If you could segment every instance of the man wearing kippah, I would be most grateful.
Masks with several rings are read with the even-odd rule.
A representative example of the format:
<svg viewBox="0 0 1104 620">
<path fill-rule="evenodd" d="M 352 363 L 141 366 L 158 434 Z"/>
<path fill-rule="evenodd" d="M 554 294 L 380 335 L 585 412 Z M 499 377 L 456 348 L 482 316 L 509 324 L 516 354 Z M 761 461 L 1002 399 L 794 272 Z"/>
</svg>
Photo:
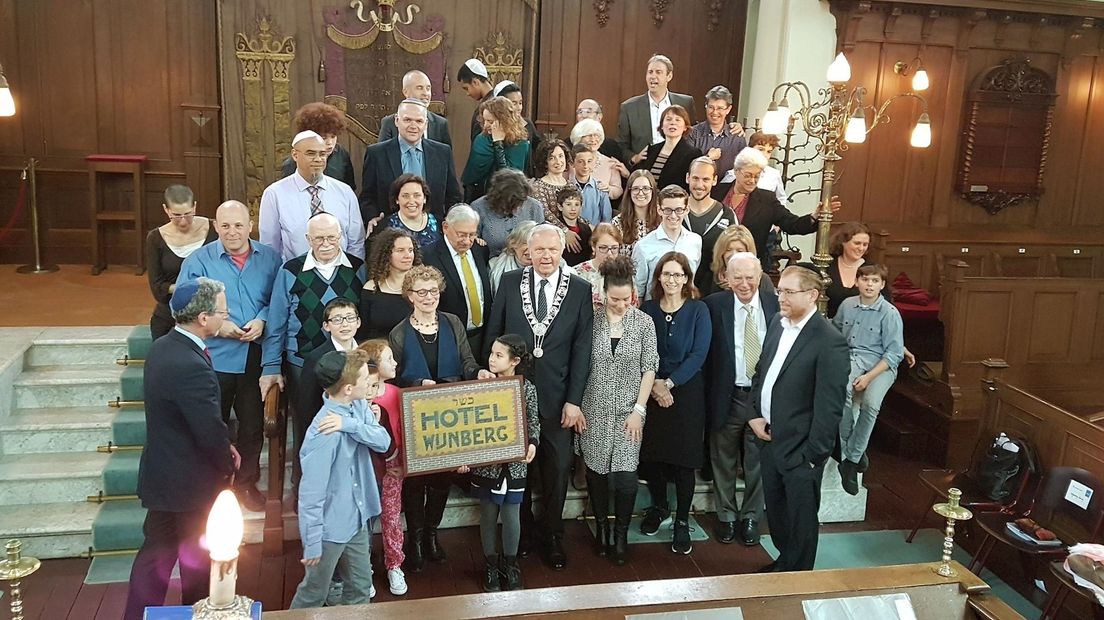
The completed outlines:
<svg viewBox="0 0 1104 620">
<path fill-rule="evenodd" d="M 324 175 L 329 151 L 322 136 L 313 131 L 303 131 L 295 135 L 292 141 L 292 158 L 296 164 L 296 173 L 270 184 L 261 196 L 259 217 L 259 241 L 278 250 L 285 261 L 306 253 L 309 248 L 305 236 L 308 220 L 319 213 L 328 213 L 338 220 L 346 236 L 342 250 L 361 259 L 365 256 L 365 227 L 358 200 L 352 189 L 344 182 Z"/>
<path fill-rule="evenodd" d="M 179 560 L 182 604 L 191 605 L 208 596 L 210 557 L 200 544 L 209 511 L 218 492 L 229 487 L 231 479 L 241 460 L 230 443 L 228 430 L 221 416 L 219 383 L 204 340 L 216 336 L 228 312 L 224 285 L 216 280 L 203 278 L 178 282 L 169 304 L 177 326 L 152 344 L 144 367 L 144 395 L 147 437 L 140 464 L 137 493 L 147 511 L 143 529 L 145 539 L 132 567 L 125 620 L 141 620 L 147 606 L 162 606 L 173 569 Z"/>
<path fill-rule="evenodd" d="M 484 63 L 475 58 L 469 58 L 458 71 L 457 80 L 466 94 L 478 103 L 486 101 L 493 96 L 493 84 L 490 79 L 488 70 Z M 471 138 L 472 142 L 482 131 L 478 104 L 472 116 L 471 127 Z"/>
</svg>

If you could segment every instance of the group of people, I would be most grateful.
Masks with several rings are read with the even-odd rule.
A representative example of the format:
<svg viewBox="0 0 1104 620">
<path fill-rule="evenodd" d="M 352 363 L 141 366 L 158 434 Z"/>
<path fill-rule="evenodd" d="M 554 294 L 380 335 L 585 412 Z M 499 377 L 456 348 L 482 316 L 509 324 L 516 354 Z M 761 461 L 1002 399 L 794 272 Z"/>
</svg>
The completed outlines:
<svg viewBox="0 0 1104 620">
<path fill-rule="evenodd" d="M 298 112 L 287 175 L 264 190 L 259 213 L 259 241 L 250 240 L 253 224 L 247 206 L 233 199 L 218 206 L 213 220 L 199 216 L 190 190 L 174 185 L 164 195 L 168 223 L 150 232 L 153 346 L 145 370 L 149 441 L 143 456 L 138 493 L 147 507 L 146 540 L 132 573 L 131 608 L 162 601 L 172 562 L 195 557 L 195 536 L 218 489 L 231 485 L 247 510 L 262 510 L 266 496 L 258 490 L 263 400 L 279 388 L 289 401 L 296 449 L 293 483 L 307 570 L 292 607 L 368 601 L 373 593 L 368 548 L 373 518 L 379 518 L 389 589 L 398 596 L 407 592 L 406 573 L 448 558 L 437 534 L 452 485 L 480 498 L 486 592 L 523 587 L 518 557 L 534 549 L 556 571 L 567 567 L 562 514 L 574 462 L 584 478 L 596 523 L 595 552 L 621 565 L 630 560 L 627 539 L 640 477 L 646 481 L 651 502 L 639 528 L 651 536 L 670 524 L 675 554 L 691 554 L 689 515 L 698 471 L 713 481 L 718 513 L 717 540 L 756 546 L 764 508 L 781 557 L 764 570 L 808 570 L 815 559 L 821 474 L 835 451 L 846 491 L 856 494 L 874 418 L 904 354 L 899 313 L 886 299 L 887 270 L 863 262 L 871 234 L 860 224 L 841 226 L 829 290 L 811 265 L 787 266 L 775 288 L 765 274 L 766 240 L 772 225 L 795 234 L 814 232 L 817 216 L 796 216 L 785 207 L 780 176 L 767 163 L 777 138 L 756 133 L 746 148 L 741 127 L 728 121 L 732 94 L 722 86 L 708 91 L 705 122 L 691 126 L 692 98 L 667 91 L 674 67 L 659 55 L 647 63 L 648 92 L 622 103 L 618 140 L 605 139 L 598 102 L 581 101 L 571 146 L 554 137 L 539 138 L 521 114 L 521 90 L 511 83 L 491 84 L 482 62 L 469 59 L 457 75 L 467 94 L 482 101 L 472 122 L 473 153 L 458 184 L 445 119 L 428 111 L 431 89 L 426 75 L 413 70 L 403 78 L 403 103 L 381 125 L 381 141 L 366 150 L 358 200 L 348 154 L 337 142 L 344 117 L 326 104 L 309 104 Z M 400 388 L 515 375 L 523 376 L 529 445 L 525 461 L 405 478 Z M 189 570 L 184 602 L 194 601 L 207 583 Z M 187 502 L 164 496 L 177 478 L 189 478 Z M 828 295 L 836 327 L 815 311 L 819 296 Z M 185 459 L 172 452 L 182 443 L 193 447 Z M 740 468 L 746 483 L 742 498 L 735 493 Z M 534 486 L 542 509 L 533 511 Z"/>
</svg>

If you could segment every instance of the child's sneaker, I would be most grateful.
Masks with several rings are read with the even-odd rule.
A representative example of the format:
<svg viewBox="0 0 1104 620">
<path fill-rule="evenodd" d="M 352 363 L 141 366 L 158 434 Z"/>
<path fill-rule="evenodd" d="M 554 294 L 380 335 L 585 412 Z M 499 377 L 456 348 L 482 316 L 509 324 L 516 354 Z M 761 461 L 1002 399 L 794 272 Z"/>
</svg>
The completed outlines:
<svg viewBox="0 0 1104 620">
<path fill-rule="evenodd" d="M 373 583 L 370 587 L 369 597 L 371 601 L 371 599 L 375 598 L 376 594 L 376 589 Z"/>
<path fill-rule="evenodd" d="M 403 572 L 401 568 L 396 567 L 387 571 L 390 593 L 396 596 L 401 596 L 406 594 L 408 590 L 408 586 Z"/>
</svg>

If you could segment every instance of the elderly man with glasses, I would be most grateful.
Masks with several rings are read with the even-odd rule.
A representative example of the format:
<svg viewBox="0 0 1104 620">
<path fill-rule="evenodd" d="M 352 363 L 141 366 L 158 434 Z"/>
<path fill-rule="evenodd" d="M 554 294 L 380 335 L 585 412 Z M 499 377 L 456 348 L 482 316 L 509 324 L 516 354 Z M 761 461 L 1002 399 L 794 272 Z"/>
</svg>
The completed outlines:
<svg viewBox="0 0 1104 620">
<path fill-rule="evenodd" d="M 659 212 L 661 216 L 661 225 L 638 241 L 633 248 L 632 256 L 635 267 L 635 282 L 637 297 L 641 300 L 653 299 L 653 292 L 650 288 L 654 271 L 661 257 L 668 252 L 676 251 L 686 256 L 692 269 L 696 272 L 701 261 L 702 251 L 702 237 L 696 233 L 683 227 L 683 219 L 688 212 L 689 193 L 677 185 L 669 185 L 659 192 Z"/>
<path fill-rule="evenodd" d="M 296 165 L 296 172 L 268 186 L 262 194 L 259 217 L 259 236 L 261 242 L 279 251 L 285 262 L 305 253 L 310 249 L 304 238 L 308 220 L 319 213 L 326 213 L 335 217 L 345 234 L 342 250 L 360 259 L 364 258 L 365 227 L 357 198 L 352 189 L 343 182 L 324 175 L 329 151 L 322 136 L 313 131 L 304 131 L 297 134 L 292 140 L 292 158 Z"/>
</svg>

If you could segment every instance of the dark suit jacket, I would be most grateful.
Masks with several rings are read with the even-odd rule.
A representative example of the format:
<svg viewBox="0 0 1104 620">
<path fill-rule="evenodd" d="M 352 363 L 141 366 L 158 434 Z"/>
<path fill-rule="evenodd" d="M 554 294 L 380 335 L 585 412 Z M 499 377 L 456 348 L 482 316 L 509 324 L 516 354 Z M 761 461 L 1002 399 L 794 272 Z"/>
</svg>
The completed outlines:
<svg viewBox="0 0 1104 620">
<path fill-rule="evenodd" d="M 710 313 L 713 336 L 704 372 L 707 383 L 707 403 L 711 432 L 722 430 L 729 418 L 736 376 L 735 357 L 735 314 L 736 296 L 730 291 L 721 291 L 708 296 L 703 300 Z M 774 316 L 778 313 L 779 305 L 775 289 L 768 276 L 764 273 L 758 289 L 759 302 L 764 314 L 765 324 L 769 326 Z"/>
<path fill-rule="evenodd" d="M 541 416 L 550 420 L 560 420 L 565 402 L 581 405 L 584 391 L 590 372 L 594 315 L 591 285 L 578 276 L 571 275 L 567 293 L 543 343 L 544 356 L 535 360 L 536 371 L 533 380 L 537 388 Z M 507 333 L 519 334 L 533 351 L 533 333 L 523 312 L 520 285 L 524 269 L 519 269 L 503 275 L 496 293 L 484 337 L 484 360 L 489 354 L 490 348 L 496 338 Z"/>
<path fill-rule="evenodd" d="M 366 222 L 382 213 L 388 216 L 396 211 L 395 205 L 390 203 L 391 184 L 402 174 L 401 154 L 398 137 L 369 146 L 365 151 L 362 176 L 363 188 L 360 195 L 361 214 Z M 456 174 L 451 147 L 431 139 L 422 138 L 424 165 L 430 194 L 428 202 L 431 211 L 439 221 L 443 221 L 448 208 L 463 200 Z"/>
<path fill-rule="evenodd" d="M 696 158 L 702 156 L 702 152 L 698 148 L 691 145 L 684 136 L 671 153 L 657 179 L 657 187 L 661 190 L 668 185 L 675 184 L 688 191 L 687 175 L 691 162 Z M 635 166 L 634 170 L 650 170 L 663 148 L 665 143 L 659 142 L 648 147 L 646 158 Z"/>
<path fill-rule="evenodd" d="M 296 407 L 301 417 L 307 420 L 313 420 L 323 405 L 322 389 L 315 374 L 315 368 L 323 355 L 336 350 L 333 344 L 332 337 L 327 337 L 325 342 L 310 352 L 304 360 L 299 382 Z"/>
<path fill-rule="evenodd" d="M 624 150 L 623 161 L 629 161 L 631 157 L 653 143 L 653 131 L 651 120 L 649 97 L 648 92 L 630 98 L 621 103 L 618 123 L 618 141 Z M 690 115 L 693 123 L 696 112 L 693 96 L 670 92 L 670 100 L 673 105 L 680 105 L 686 109 Z"/>
<path fill-rule="evenodd" d="M 782 464 L 783 471 L 823 464 L 830 455 L 837 441 L 850 369 L 848 346 L 841 333 L 816 310 L 803 328 L 785 360 L 772 390 L 770 431 L 772 439 L 770 448 L 776 451 L 776 460 Z M 779 314 L 769 324 L 752 391 L 752 403 L 755 413 L 759 413 L 763 380 L 777 351 L 782 330 Z"/>
<path fill-rule="evenodd" d="M 446 118 L 433 112 L 429 112 L 429 118 L 426 133 L 426 137 L 432 140 L 451 146 L 450 129 Z M 395 120 L 395 114 L 391 114 L 381 119 L 381 124 L 378 142 L 384 142 L 397 137 L 397 128 Z"/>
<path fill-rule="evenodd" d="M 466 294 L 463 287 L 463 276 L 457 270 L 445 238 L 443 238 L 422 249 L 423 264 L 437 268 L 444 276 L 447 284 L 441 294 L 439 310 L 458 316 L 465 326 L 469 320 Z M 471 254 L 477 270 L 476 276 L 480 281 L 484 292 L 482 314 L 485 324 L 491 307 L 491 291 L 489 275 L 489 253 L 486 247 L 476 244 L 471 247 Z"/>
<path fill-rule="evenodd" d="M 218 493 L 229 486 L 229 477 L 234 472 L 228 430 L 221 417 L 219 381 L 211 364 L 194 342 L 174 329 L 151 345 L 144 368 L 144 393 L 147 439 L 141 457 L 137 491 L 143 506 L 150 510 L 170 512 L 191 512 L 209 509 Z"/>
<path fill-rule="evenodd" d="M 779 202 L 774 192 L 770 190 L 757 189 L 749 196 L 744 215 L 738 222 L 748 228 L 753 237 L 758 254 L 765 270 L 769 269 L 769 256 L 767 241 L 771 226 L 776 225 L 785 232 L 791 234 L 807 234 L 816 232 L 819 223 L 811 215 L 797 216 Z"/>
</svg>

